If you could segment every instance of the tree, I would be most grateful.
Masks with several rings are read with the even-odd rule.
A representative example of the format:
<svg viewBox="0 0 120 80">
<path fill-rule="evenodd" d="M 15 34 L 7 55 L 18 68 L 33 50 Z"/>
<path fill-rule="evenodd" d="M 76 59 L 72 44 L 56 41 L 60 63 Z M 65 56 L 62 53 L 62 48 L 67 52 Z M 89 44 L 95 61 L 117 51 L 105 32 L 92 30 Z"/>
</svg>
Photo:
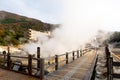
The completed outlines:
<svg viewBox="0 0 120 80">
<path fill-rule="evenodd" d="M 120 42 L 120 32 L 115 32 L 110 36 L 109 41 L 109 43 Z"/>
</svg>

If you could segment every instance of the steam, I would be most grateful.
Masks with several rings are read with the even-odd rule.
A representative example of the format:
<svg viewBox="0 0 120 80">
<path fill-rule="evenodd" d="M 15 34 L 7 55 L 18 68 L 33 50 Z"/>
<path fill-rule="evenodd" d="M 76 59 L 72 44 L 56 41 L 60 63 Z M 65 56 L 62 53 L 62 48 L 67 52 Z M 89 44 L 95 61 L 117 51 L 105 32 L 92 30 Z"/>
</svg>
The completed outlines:
<svg viewBox="0 0 120 80">
<path fill-rule="evenodd" d="M 97 26 L 99 25 L 97 21 L 96 9 L 94 4 L 91 3 L 93 2 L 86 0 L 64 0 L 63 6 L 63 10 L 62 17 L 63 22 L 60 28 L 55 29 L 52 33 L 52 38 L 49 39 L 46 35 L 46 37 L 42 35 L 41 37 L 40 34 L 37 42 L 30 42 L 29 44 L 25 45 L 24 49 L 30 53 L 36 54 L 36 47 L 40 46 L 41 48 L 41 54 L 42 56 L 46 56 L 58 54 L 62 54 L 68 51 L 76 50 L 82 48 L 82 44 L 83 46 L 86 42 L 90 42 L 91 41 L 91 37 L 93 37 L 96 33 L 98 31 L 98 27 Z M 87 3 L 85 2 L 87 1 Z"/>
</svg>

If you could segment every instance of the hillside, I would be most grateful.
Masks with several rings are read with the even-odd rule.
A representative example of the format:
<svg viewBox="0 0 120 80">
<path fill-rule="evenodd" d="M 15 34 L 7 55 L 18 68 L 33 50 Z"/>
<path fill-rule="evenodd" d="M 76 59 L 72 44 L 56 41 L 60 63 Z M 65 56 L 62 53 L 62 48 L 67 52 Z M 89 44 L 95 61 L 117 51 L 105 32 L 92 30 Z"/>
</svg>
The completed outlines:
<svg viewBox="0 0 120 80">
<path fill-rule="evenodd" d="M 15 45 L 17 45 L 21 43 L 24 43 L 28 41 L 28 34 L 29 36 L 28 31 L 28 29 L 31 29 L 44 32 L 45 31 L 50 31 L 59 26 L 54 24 L 45 23 L 41 21 L 36 19 L 30 18 L 23 16 L 8 12 L 4 11 L 0 11 L 0 45 L 12 45 L 10 44 Z"/>
</svg>

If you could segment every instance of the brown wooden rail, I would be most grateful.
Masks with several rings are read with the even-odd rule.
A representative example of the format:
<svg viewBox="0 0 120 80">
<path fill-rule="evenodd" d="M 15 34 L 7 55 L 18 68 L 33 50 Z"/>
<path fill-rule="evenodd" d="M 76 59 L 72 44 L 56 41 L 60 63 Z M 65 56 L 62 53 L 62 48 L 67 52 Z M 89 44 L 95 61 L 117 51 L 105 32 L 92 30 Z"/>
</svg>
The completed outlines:
<svg viewBox="0 0 120 80">
<path fill-rule="evenodd" d="M 120 73 L 114 73 L 113 68 L 113 67 L 117 67 L 115 66 L 119 67 L 120 65 L 120 60 L 119 62 L 120 58 L 118 57 L 114 54 L 112 54 L 113 57 L 111 57 L 111 52 L 110 53 L 108 47 L 105 48 L 105 49 L 107 61 L 107 80 L 113 80 L 113 78 L 117 78 L 120 79 Z M 113 61 L 113 58 L 116 59 L 117 59 L 117 61 Z M 108 55 L 107 56 L 107 54 L 108 54 Z"/>
</svg>

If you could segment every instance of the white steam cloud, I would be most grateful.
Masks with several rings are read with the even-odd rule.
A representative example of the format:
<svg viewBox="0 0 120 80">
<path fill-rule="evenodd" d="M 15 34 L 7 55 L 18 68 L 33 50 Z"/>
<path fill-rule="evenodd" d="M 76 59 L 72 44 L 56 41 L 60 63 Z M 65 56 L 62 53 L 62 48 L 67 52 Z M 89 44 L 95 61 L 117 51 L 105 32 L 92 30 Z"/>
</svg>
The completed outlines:
<svg viewBox="0 0 120 80">
<path fill-rule="evenodd" d="M 52 32 L 53 38 L 50 39 L 46 37 L 47 38 L 43 37 L 39 38 L 40 41 L 36 42 L 37 43 L 30 42 L 29 44 L 25 45 L 25 50 L 28 50 L 29 52 L 36 53 L 36 47 L 40 46 L 41 48 L 41 55 L 45 56 L 48 55 L 62 54 L 67 51 L 71 51 L 73 50 L 80 49 L 83 44 L 88 41 L 90 41 L 90 38 L 94 36 L 98 30 L 101 25 L 100 24 L 102 20 L 100 17 L 105 16 L 100 14 L 101 12 L 103 15 L 104 11 L 103 12 L 97 11 L 102 9 L 103 8 L 99 9 L 101 5 L 99 7 L 98 3 L 99 1 L 96 2 L 96 0 L 64 0 L 63 3 L 63 11 L 62 15 L 63 23 L 61 27 L 56 29 Z M 105 7 L 105 8 L 107 11 L 107 7 Z M 40 40 L 42 39 L 42 41 Z M 97 4 L 94 4 L 95 3 Z M 30 50 L 32 51 L 29 51 Z"/>
</svg>

